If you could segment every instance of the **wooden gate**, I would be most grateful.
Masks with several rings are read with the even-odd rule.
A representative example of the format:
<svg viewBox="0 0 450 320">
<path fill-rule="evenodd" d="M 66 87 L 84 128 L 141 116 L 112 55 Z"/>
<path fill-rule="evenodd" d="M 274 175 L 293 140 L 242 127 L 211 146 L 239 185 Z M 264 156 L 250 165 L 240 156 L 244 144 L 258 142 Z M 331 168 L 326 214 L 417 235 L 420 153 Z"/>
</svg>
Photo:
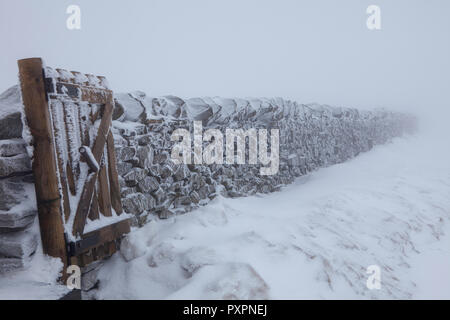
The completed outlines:
<svg viewBox="0 0 450 320">
<path fill-rule="evenodd" d="M 119 239 L 130 230 L 129 220 L 123 214 L 114 147 L 114 141 L 111 129 L 112 114 L 114 106 L 113 93 L 109 88 L 105 78 L 46 67 L 40 58 L 32 58 L 18 61 L 22 95 L 26 118 L 33 140 L 33 168 L 40 227 L 44 253 L 61 258 L 65 265 L 85 266 L 92 262 L 112 255 L 116 251 Z"/>
</svg>

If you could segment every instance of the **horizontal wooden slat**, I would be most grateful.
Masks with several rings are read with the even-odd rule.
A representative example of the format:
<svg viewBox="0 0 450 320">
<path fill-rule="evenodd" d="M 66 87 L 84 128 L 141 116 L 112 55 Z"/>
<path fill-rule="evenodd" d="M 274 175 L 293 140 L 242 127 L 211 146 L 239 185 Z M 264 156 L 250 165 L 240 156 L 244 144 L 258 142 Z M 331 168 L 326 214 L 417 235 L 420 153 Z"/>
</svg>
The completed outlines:
<svg viewBox="0 0 450 320">
<path fill-rule="evenodd" d="M 110 96 L 112 96 L 112 91 L 104 89 L 93 88 L 87 87 L 80 87 L 81 89 L 81 99 L 82 101 L 86 101 L 93 104 L 97 103 L 100 104 L 106 104 L 108 101 Z"/>
<path fill-rule="evenodd" d="M 78 261 L 78 267 L 85 267 L 92 263 L 96 261 L 102 260 L 112 256 L 116 251 L 117 253 L 116 240 L 108 243 L 102 244 L 97 247 L 93 248 L 87 252 L 83 253 L 78 256 L 74 258 Z"/>
<path fill-rule="evenodd" d="M 58 97 L 62 97 L 76 101 L 83 101 L 94 104 L 103 104 L 107 103 L 108 99 L 112 95 L 112 91 L 108 89 L 93 87 L 86 86 L 72 83 L 64 82 L 56 82 L 51 78 L 46 78 L 45 82 L 46 90 L 49 95 L 50 99 L 57 99 Z"/>
<path fill-rule="evenodd" d="M 94 236 L 98 236 L 101 242 L 109 242 L 119 238 L 123 235 L 130 232 L 130 223 L 129 218 L 121 221 L 114 224 L 109 225 L 105 227 L 85 234 L 80 238 L 84 239 L 82 240 L 90 238 Z"/>
<path fill-rule="evenodd" d="M 130 232 L 130 222 L 128 218 L 124 220 L 119 222 L 85 234 L 81 236 L 81 240 L 76 242 L 72 244 L 72 250 L 71 254 L 74 256 L 78 256 L 100 246 L 100 245 L 120 239 L 123 235 Z"/>
</svg>

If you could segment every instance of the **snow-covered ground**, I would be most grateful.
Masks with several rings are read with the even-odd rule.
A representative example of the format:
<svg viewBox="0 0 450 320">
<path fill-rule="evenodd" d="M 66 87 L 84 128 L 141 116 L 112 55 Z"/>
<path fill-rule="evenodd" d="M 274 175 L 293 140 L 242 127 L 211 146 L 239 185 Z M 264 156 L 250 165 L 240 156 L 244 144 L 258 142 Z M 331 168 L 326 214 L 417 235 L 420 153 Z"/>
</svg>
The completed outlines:
<svg viewBox="0 0 450 320">
<path fill-rule="evenodd" d="M 450 149 L 445 134 L 432 137 L 409 137 L 396 139 L 391 143 L 374 149 L 348 162 L 323 169 L 298 179 L 295 183 L 279 192 L 268 195 L 236 199 L 218 198 L 208 205 L 188 214 L 163 221 L 153 221 L 141 229 L 133 231 L 122 247 L 122 254 L 116 254 L 102 269 L 99 276 L 102 284 L 94 296 L 101 299 L 220 299 L 224 298 L 255 299 L 347 299 L 450 298 Z M 368 290 L 366 268 L 372 264 L 381 267 L 381 290 Z"/>
<path fill-rule="evenodd" d="M 89 294 L 100 299 L 216 299 L 229 298 L 252 299 L 329 299 L 412 298 L 419 299 L 450 298 L 450 147 L 447 133 L 440 132 L 430 137 L 419 136 L 394 139 L 392 143 L 376 147 L 371 151 L 343 164 L 323 169 L 298 179 L 295 183 L 276 193 L 237 199 L 218 198 L 206 206 L 185 215 L 162 221 L 156 219 L 141 229 L 134 229 L 122 246 L 122 252 L 112 257 L 100 271 L 101 288 Z M 69 290 L 63 286 L 55 284 L 61 265 L 57 260 L 43 257 L 40 247 L 28 269 L 0 276 L 0 299 L 57 299 Z M 370 265 L 378 265 L 381 269 L 381 290 L 368 290 L 366 268 Z"/>
</svg>

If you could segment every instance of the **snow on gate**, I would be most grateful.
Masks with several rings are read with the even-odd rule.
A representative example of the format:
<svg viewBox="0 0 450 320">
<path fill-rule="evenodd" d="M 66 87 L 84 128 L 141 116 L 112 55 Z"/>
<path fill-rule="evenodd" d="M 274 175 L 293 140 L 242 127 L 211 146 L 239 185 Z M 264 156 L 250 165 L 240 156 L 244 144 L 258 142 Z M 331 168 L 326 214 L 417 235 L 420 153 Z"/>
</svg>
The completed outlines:
<svg viewBox="0 0 450 320">
<path fill-rule="evenodd" d="M 61 258 L 65 266 L 72 265 L 84 266 L 113 254 L 117 249 L 118 242 L 122 236 L 130 231 L 128 215 L 123 214 L 117 170 L 113 136 L 111 130 L 111 119 L 114 106 L 113 93 L 109 88 L 106 79 L 102 77 L 46 67 L 40 58 L 19 60 L 19 73 L 26 118 L 33 140 L 34 153 L 33 158 L 33 167 L 40 226 L 44 253 Z"/>
</svg>

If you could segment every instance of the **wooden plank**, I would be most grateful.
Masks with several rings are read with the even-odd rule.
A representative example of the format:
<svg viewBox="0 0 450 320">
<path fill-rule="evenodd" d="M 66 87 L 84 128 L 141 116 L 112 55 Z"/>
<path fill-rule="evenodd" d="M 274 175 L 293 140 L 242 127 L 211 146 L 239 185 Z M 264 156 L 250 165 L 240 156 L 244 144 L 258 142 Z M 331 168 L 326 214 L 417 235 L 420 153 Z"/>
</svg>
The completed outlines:
<svg viewBox="0 0 450 320">
<path fill-rule="evenodd" d="M 80 72 L 75 71 L 71 71 L 71 72 L 75 77 L 75 79 L 77 79 L 76 83 L 83 86 L 87 86 L 89 85 L 89 81 L 87 77 L 83 74 Z"/>
<path fill-rule="evenodd" d="M 105 144 L 109 133 L 112 119 L 113 106 L 112 101 L 112 94 L 109 100 L 105 105 L 103 114 L 102 119 L 100 125 L 98 129 L 97 136 L 92 149 L 93 154 L 98 163 L 100 163 L 104 149 Z"/>
<path fill-rule="evenodd" d="M 103 216 L 110 217 L 112 216 L 111 203 L 111 201 L 109 189 L 109 184 L 107 174 L 107 170 L 106 165 L 103 165 L 100 170 L 98 178 L 98 184 L 99 188 L 98 191 L 99 209 Z"/>
<path fill-rule="evenodd" d="M 99 106 L 98 104 L 93 104 L 91 105 L 91 109 L 90 118 L 92 123 L 95 123 L 99 117 L 101 117 L 102 114 L 104 109 L 105 105 L 104 105 Z"/>
<path fill-rule="evenodd" d="M 110 192 L 111 204 L 115 211 L 117 215 L 123 214 L 123 209 L 121 201 L 121 197 L 120 188 L 117 169 L 115 149 L 114 142 L 114 138 L 111 130 L 108 135 L 107 144 L 108 169 Z"/>
<path fill-rule="evenodd" d="M 48 66 L 45 68 L 47 72 L 48 70 L 49 75 L 56 80 L 61 82 L 65 82 L 82 86 L 92 87 L 104 89 L 109 89 L 108 82 L 104 76 L 97 76 L 90 74 L 83 74 L 79 72 L 75 71 L 69 71 L 64 69 L 58 68 L 54 69 Z"/>
<path fill-rule="evenodd" d="M 129 219 L 125 219 L 125 220 L 115 223 L 94 231 L 85 234 L 81 236 L 81 241 L 75 244 L 75 255 L 79 256 L 95 248 L 97 249 L 93 252 L 94 260 L 96 255 L 99 255 L 98 249 L 99 246 L 108 242 L 114 242 L 119 239 L 125 234 L 130 233 L 130 224 Z"/>
<path fill-rule="evenodd" d="M 82 235 L 84 230 L 85 224 L 92 198 L 98 173 L 91 174 L 89 179 L 87 179 L 82 192 L 74 220 L 73 229 L 73 235 L 76 236 Z M 97 162 L 100 164 L 106 141 L 110 129 L 112 116 L 112 103 L 108 102 L 105 106 L 105 110 L 99 127 L 96 139 L 93 146 L 92 153 Z M 112 94 L 111 96 L 109 101 L 112 101 Z"/>
<path fill-rule="evenodd" d="M 93 248 L 91 251 L 92 257 L 93 255 L 93 260 L 97 261 L 99 257 L 98 252 L 98 250 L 101 248 L 95 247 L 97 248 Z"/>
<path fill-rule="evenodd" d="M 70 257 L 69 256 L 70 263 L 69 261 L 70 265 L 77 265 L 81 267 L 81 263 L 79 258 L 74 256 Z"/>
<path fill-rule="evenodd" d="M 96 260 L 93 255 L 92 252 L 89 251 L 85 253 L 80 256 L 81 263 L 80 267 L 84 267 L 88 265 Z"/>
<path fill-rule="evenodd" d="M 98 104 L 107 104 L 110 96 L 112 96 L 112 91 L 106 89 L 102 89 L 86 87 L 80 87 L 81 91 L 81 99 L 82 101 L 86 101 L 93 104 L 97 103 Z"/>
<path fill-rule="evenodd" d="M 106 242 L 110 242 L 115 240 L 119 238 L 123 235 L 129 233 L 130 229 L 130 223 L 128 218 L 119 222 L 115 223 L 94 231 L 85 234 L 80 237 L 84 240 L 95 236 L 96 237 L 101 240 L 102 243 Z"/>
<path fill-rule="evenodd" d="M 95 249 L 95 260 L 101 260 L 103 259 L 105 254 L 104 253 L 104 245 L 103 243 L 96 248 Z"/>
<path fill-rule="evenodd" d="M 76 101 L 80 101 L 79 100 L 88 102 L 92 104 L 106 104 L 110 95 L 112 94 L 111 90 L 92 87 L 83 86 L 76 84 L 65 82 L 58 81 L 55 83 L 56 91 L 57 95 L 66 97 Z"/>
<path fill-rule="evenodd" d="M 117 250 L 116 241 L 113 241 L 108 244 L 109 249 L 108 247 L 108 256 L 112 256 Z"/>
<path fill-rule="evenodd" d="M 116 241 L 108 242 L 108 243 L 101 244 L 96 247 L 91 249 L 85 253 L 80 254 L 77 258 L 79 262 L 80 261 L 78 265 L 81 267 L 85 267 L 94 262 L 100 260 L 105 259 L 112 256 L 113 254 L 117 252 L 117 251 Z"/>
<path fill-rule="evenodd" d="M 66 172 L 66 167 L 62 157 L 61 151 L 66 149 L 65 146 L 58 146 L 59 143 L 67 143 L 64 141 L 55 139 L 55 146 L 60 152 L 56 152 L 61 186 L 63 195 L 63 205 L 65 221 L 67 222 L 69 219 L 71 211 L 70 210 L 70 204 L 68 192 L 68 184 Z M 62 137 L 66 137 L 64 136 L 60 129 L 59 122 L 62 119 L 57 119 L 57 117 L 53 116 L 53 125 L 54 135 Z M 62 112 L 63 104 L 59 101 L 54 101 L 50 103 L 50 108 L 54 115 L 59 112 L 63 113 Z M 56 108 L 61 108 L 61 110 L 57 111 Z"/>
<path fill-rule="evenodd" d="M 48 92 L 51 97 L 55 99 L 59 98 L 63 98 L 70 99 L 74 101 L 84 101 L 88 102 L 92 104 L 106 104 L 110 95 L 112 94 L 112 90 L 94 87 L 90 87 L 73 83 L 67 82 L 66 80 L 62 81 L 61 79 L 55 79 L 56 81 L 52 82 L 47 79 L 48 83 L 52 83 L 52 86 L 48 87 Z"/>
<path fill-rule="evenodd" d="M 75 79 L 75 75 L 69 71 L 64 69 L 58 68 L 55 69 L 58 74 L 57 80 L 59 81 L 71 83 L 76 83 Z"/>
<path fill-rule="evenodd" d="M 79 150 L 81 157 L 87 164 L 91 172 L 98 172 L 99 170 L 98 165 L 89 155 L 90 151 L 91 152 L 90 148 L 86 146 L 83 146 L 79 148 Z"/>
<path fill-rule="evenodd" d="M 90 209 L 89 215 L 89 219 L 91 220 L 95 220 L 99 219 L 99 207 L 97 195 L 94 189 L 94 192 Z"/>
<path fill-rule="evenodd" d="M 66 173 L 68 185 L 72 195 L 76 195 L 75 177 L 74 177 L 72 168 L 68 162 L 66 165 Z"/>
<path fill-rule="evenodd" d="M 80 198 L 80 202 L 79 202 L 74 220 L 73 227 L 73 235 L 77 237 L 83 234 L 87 216 L 89 212 L 94 190 L 97 177 L 97 173 L 91 173 L 87 178 Z"/>
<path fill-rule="evenodd" d="M 103 248 L 103 251 L 101 255 L 101 259 L 105 259 L 112 256 L 116 251 L 114 249 L 116 248 L 112 245 L 116 242 L 108 242 L 104 244 L 102 250 Z"/>
<path fill-rule="evenodd" d="M 59 182 L 57 176 L 57 170 L 54 140 L 44 83 L 43 64 L 41 58 L 32 58 L 18 61 L 19 72 L 23 102 L 28 125 L 33 136 L 34 154 L 33 169 L 35 180 L 35 188 L 38 210 L 43 250 L 44 254 L 54 257 L 61 258 L 64 268 L 62 280 L 66 281 L 67 255 L 62 217 L 61 198 L 59 190 Z"/>
<path fill-rule="evenodd" d="M 106 89 L 109 89 L 109 84 L 106 78 L 107 77 L 101 76 L 96 77 L 99 79 L 100 83 L 101 86 Z"/>
<path fill-rule="evenodd" d="M 109 242 L 114 241 L 124 235 L 130 232 L 130 225 L 129 218 L 121 221 L 107 226 L 102 228 L 85 234 L 81 237 L 83 240 L 95 237 L 100 240 L 101 243 Z"/>
<path fill-rule="evenodd" d="M 67 142 L 68 160 L 66 169 L 70 191 L 71 191 L 72 195 L 76 195 L 76 185 L 80 174 L 80 170 L 79 163 L 76 163 L 73 157 L 73 153 L 78 151 L 73 149 L 75 148 L 68 138 Z M 74 127 L 78 125 L 73 122 L 76 120 L 78 123 L 78 117 L 75 119 L 71 119 L 73 115 L 70 115 L 71 110 L 68 109 L 74 107 L 69 103 L 63 103 L 64 116 L 65 122 L 66 137 L 68 137 L 75 132 Z"/>
</svg>

